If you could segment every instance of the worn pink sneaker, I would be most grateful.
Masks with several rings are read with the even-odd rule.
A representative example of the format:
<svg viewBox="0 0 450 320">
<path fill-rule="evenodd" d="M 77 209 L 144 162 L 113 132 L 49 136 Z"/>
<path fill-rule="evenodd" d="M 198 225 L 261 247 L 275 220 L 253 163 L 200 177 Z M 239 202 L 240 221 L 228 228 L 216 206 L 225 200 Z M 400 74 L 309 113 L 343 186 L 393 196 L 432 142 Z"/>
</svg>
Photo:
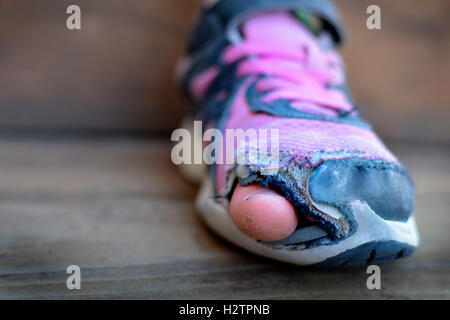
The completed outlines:
<svg viewBox="0 0 450 320">
<path fill-rule="evenodd" d="M 412 215 L 414 203 L 413 185 L 408 173 L 361 117 L 356 107 L 349 97 L 341 58 L 335 48 L 339 39 L 339 29 L 321 8 L 316 11 L 321 18 L 321 28 L 314 28 L 304 11 L 273 10 L 261 12 L 258 0 L 256 5 L 247 7 L 244 19 L 238 10 L 232 10 L 221 2 L 206 10 L 192 37 L 190 53 L 183 77 L 185 91 L 195 106 L 194 118 L 203 121 L 203 129 L 217 128 L 223 132 L 228 129 L 277 129 L 279 138 L 279 161 L 275 170 L 268 171 L 265 163 L 224 164 L 216 163 L 210 165 L 204 176 L 197 204 L 201 216 L 212 229 L 230 241 L 252 252 L 278 260 L 303 265 L 319 264 L 328 265 L 363 264 L 402 257 L 411 254 L 419 242 L 415 221 Z M 286 238 L 275 242 L 267 242 L 249 237 L 235 226 L 229 214 L 229 200 L 237 184 L 243 185 L 256 184 L 274 189 L 292 203 L 298 215 L 297 229 Z M 219 155 L 225 152 L 226 145 L 221 143 Z M 217 15 L 223 19 L 214 20 Z"/>
</svg>

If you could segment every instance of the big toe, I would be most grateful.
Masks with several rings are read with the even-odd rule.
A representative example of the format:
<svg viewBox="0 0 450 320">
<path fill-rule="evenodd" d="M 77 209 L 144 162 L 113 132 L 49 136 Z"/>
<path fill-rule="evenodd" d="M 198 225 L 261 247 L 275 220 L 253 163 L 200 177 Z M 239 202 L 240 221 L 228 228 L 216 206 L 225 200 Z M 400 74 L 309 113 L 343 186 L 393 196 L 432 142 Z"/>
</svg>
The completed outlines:
<svg viewBox="0 0 450 320">
<path fill-rule="evenodd" d="M 295 209 L 289 201 L 274 191 L 257 185 L 242 186 L 238 184 L 234 191 L 230 204 L 230 214 L 233 221 L 240 230 L 249 236 L 256 239 L 266 241 L 276 241 L 285 238 L 291 234 L 297 228 L 298 218 Z"/>
</svg>

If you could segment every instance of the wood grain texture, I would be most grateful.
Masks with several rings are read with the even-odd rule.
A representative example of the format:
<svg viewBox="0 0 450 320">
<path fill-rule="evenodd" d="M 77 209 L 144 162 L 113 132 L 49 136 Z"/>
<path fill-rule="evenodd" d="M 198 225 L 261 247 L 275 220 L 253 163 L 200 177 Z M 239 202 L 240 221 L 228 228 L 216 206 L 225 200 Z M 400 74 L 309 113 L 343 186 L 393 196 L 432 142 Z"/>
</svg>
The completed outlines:
<svg viewBox="0 0 450 320">
<path fill-rule="evenodd" d="M 296 267 L 259 258 L 223 241 L 208 231 L 197 217 L 192 204 L 197 188 L 184 182 L 169 161 L 170 149 L 166 139 L 90 138 L 52 138 L 0 137 L 0 298 L 90 299 L 99 298 L 171 299 L 180 298 L 276 298 L 298 299 L 353 298 L 383 299 L 396 298 L 450 298 L 450 214 L 450 178 L 448 167 L 450 152 L 448 145 L 392 144 L 393 148 L 411 171 L 415 181 L 417 192 L 416 214 L 423 243 L 414 256 L 382 265 L 382 291 L 367 291 L 365 267 L 353 267 L 329 270 Z M 82 289 L 77 291 L 66 290 L 66 266 L 78 264 L 82 270 Z"/>
<path fill-rule="evenodd" d="M 67 130 L 166 131 L 177 127 L 186 108 L 173 84 L 174 63 L 182 53 L 187 33 L 198 12 L 198 0 L 126 0 L 77 0 L 82 10 L 82 31 L 68 31 L 65 26 L 65 8 L 73 2 L 66 0 L 6 0 L 0 2 L 0 129 Z M 381 134 L 394 139 L 429 140 L 450 141 L 450 93 L 448 89 L 450 82 L 450 2 L 445 0 L 376 0 L 338 0 L 348 33 L 348 42 L 343 48 L 356 101 Z M 366 9 L 369 4 L 379 4 L 382 10 L 382 30 L 371 31 L 366 28 Z"/>
<path fill-rule="evenodd" d="M 0 128 L 15 129 L 40 129 L 139 130 L 162 131 L 177 126 L 183 112 L 178 93 L 174 86 L 174 70 L 176 62 L 184 49 L 187 33 L 197 12 L 198 0 L 146 0 L 130 0 L 125 2 L 120 0 L 81 0 L 77 2 L 81 9 L 81 30 L 70 31 L 66 27 L 66 8 L 74 1 L 64 0 L 12 1 L 1 1 L 0 6 L 0 88 Z"/>
<path fill-rule="evenodd" d="M 350 81 L 356 102 L 366 116 L 383 136 L 393 139 L 428 140 L 450 141 L 450 127 L 448 123 L 450 119 L 450 46 L 450 2 L 445 0 L 422 1 L 418 0 L 381 1 L 337 0 L 348 34 L 348 41 L 343 48 L 344 57 L 348 68 Z M 381 12 L 381 30 L 369 30 L 366 26 L 366 8 L 373 3 L 379 5 Z"/>
</svg>

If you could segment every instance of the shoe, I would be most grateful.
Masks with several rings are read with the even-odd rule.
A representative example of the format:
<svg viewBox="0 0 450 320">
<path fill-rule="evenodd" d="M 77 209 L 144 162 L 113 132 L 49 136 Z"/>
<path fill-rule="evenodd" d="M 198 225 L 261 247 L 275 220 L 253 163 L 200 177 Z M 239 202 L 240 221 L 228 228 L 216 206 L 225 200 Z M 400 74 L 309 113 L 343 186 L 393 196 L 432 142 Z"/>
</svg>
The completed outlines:
<svg viewBox="0 0 450 320">
<path fill-rule="evenodd" d="M 255 11 L 245 15 L 245 19 L 213 22 L 208 25 L 225 24 L 227 28 L 219 27 L 216 31 L 197 28 L 191 40 L 190 56 L 181 63 L 181 74 L 184 91 L 194 106 L 193 118 L 203 122 L 203 128 L 217 128 L 223 132 L 228 129 L 277 129 L 279 137 L 279 164 L 273 173 L 264 172 L 264 164 L 212 164 L 204 171 L 195 166 L 184 165 L 182 170 L 192 177 L 202 178 L 202 185 L 196 203 L 200 215 L 214 231 L 228 240 L 254 253 L 277 260 L 300 265 L 334 266 L 371 263 L 409 256 L 419 244 L 419 237 L 413 215 L 414 195 L 412 180 L 405 169 L 371 129 L 370 125 L 363 119 L 348 93 L 343 62 L 338 52 L 339 34 L 331 23 L 300 10 L 273 10 L 260 12 L 256 6 Z M 237 184 L 243 185 L 257 184 L 275 190 L 291 202 L 298 214 L 298 226 L 292 234 L 281 240 L 269 242 L 251 238 L 236 227 L 229 215 L 230 198 Z M 205 14 L 205 17 L 224 9 L 220 1 Z"/>
</svg>

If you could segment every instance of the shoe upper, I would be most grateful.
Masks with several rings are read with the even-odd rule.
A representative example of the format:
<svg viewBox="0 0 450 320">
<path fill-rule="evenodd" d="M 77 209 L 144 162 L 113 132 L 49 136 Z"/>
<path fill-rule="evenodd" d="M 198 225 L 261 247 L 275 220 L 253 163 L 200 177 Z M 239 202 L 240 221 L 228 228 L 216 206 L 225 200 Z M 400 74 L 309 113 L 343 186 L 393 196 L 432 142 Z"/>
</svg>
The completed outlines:
<svg viewBox="0 0 450 320">
<path fill-rule="evenodd" d="M 229 197 L 236 179 L 242 184 L 256 183 L 274 188 L 283 194 L 305 218 L 300 224 L 314 222 L 330 233 L 330 238 L 341 239 L 351 234 L 357 227 L 351 211 L 351 204 L 356 201 L 365 203 L 384 220 L 407 221 L 413 211 L 414 197 L 412 182 L 407 172 L 362 118 L 348 92 L 343 62 L 336 48 L 336 36 L 323 28 L 316 34 L 297 14 L 284 10 L 254 14 L 237 26 L 231 35 L 200 51 L 202 58 L 189 66 L 185 74 L 184 89 L 196 107 L 196 118 L 204 121 L 206 128 L 215 127 L 224 132 L 228 129 L 258 129 L 277 130 L 279 157 L 275 174 L 261 174 L 264 163 L 248 165 L 216 164 L 211 167 L 218 197 Z M 223 143 L 219 152 L 225 152 L 227 146 Z M 338 215 L 329 214 L 334 210 L 339 211 Z M 250 137 L 236 137 L 243 140 Z"/>
</svg>

